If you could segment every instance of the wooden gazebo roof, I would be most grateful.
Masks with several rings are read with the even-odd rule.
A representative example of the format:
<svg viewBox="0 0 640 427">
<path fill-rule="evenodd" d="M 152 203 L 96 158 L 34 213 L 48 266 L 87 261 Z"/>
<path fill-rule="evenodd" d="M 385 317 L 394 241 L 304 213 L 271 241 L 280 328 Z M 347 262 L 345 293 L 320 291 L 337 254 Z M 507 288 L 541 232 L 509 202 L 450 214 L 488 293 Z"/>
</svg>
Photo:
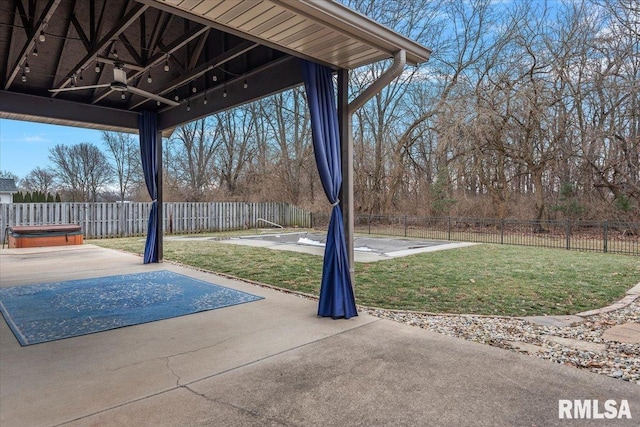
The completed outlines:
<svg viewBox="0 0 640 427">
<path fill-rule="evenodd" d="M 305 58 L 339 69 L 350 69 L 391 57 L 399 50 L 405 50 L 408 64 L 427 61 L 430 51 L 414 42 L 331 0 L 5 0 L 0 4 L 0 118 L 5 118 L 129 132 L 137 131 L 137 112 L 144 110 L 158 110 L 160 128 L 167 133 L 177 125 L 302 84 L 298 58 Z M 56 92 L 49 90 L 91 85 L 108 84 L 114 80 L 114 65 L 122 68 L 126 74 L 126 85 L 173 101 L 171 105 L 112 87 Z"/>
</svg>

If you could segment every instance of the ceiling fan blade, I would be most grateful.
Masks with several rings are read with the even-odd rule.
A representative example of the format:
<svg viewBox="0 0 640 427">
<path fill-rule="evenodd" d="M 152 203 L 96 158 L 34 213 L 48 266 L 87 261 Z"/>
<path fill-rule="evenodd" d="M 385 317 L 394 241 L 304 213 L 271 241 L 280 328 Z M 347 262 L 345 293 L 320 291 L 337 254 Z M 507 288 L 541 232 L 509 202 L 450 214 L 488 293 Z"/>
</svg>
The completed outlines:
<svg viewBox="0 0 640 427">
<path fill-rule="evenodd" d="M 98 85 L 93 85 L 83 86 L 71 87 L 56 89 L 49 89 L 49 92 L 56 93 L 58 92 L 73 91 L 88 89 L 92 89 L 109 87 L 111 85 L 109 84 L 100 84 Z"/>
<path fill-rule="evenodd" d="M 147 98 L 154 100 L 159 101 L 165 104 L 173 106 L 179 106 L 179 103 L 168 99 L 161 96 L 157 95 L 151 93 L 128 85 L 128 91 Z"/>
</svg>

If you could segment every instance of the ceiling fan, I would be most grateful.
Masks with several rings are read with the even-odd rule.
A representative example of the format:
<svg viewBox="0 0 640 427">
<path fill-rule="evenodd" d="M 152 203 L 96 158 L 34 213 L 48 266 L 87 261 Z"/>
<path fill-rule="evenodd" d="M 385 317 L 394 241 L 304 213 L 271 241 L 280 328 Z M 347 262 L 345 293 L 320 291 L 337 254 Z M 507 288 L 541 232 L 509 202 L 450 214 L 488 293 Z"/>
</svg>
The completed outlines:
<svg viewBox="0 0 640 427">
<path fill-rule="evenodd" d="M 158 101 L 165 104 L 173 106 L 179 106 L 179 103 L 155 94 L 128 85 L 127 82 L 126 72 L 124 69 L 124 64 L 116 61 L 117 62 L 113 62 L 113 69 L 114 77 L 112 82 L 110 83 L 82 86 L 75 86 L 57 89 L 49 89 L 49 92 L 55 93 L 62 92 L 101 88 L 110 88 L 115 91 L 120 92 L 128 92 L 142 96 L 149 99 Z"/>
</svg>

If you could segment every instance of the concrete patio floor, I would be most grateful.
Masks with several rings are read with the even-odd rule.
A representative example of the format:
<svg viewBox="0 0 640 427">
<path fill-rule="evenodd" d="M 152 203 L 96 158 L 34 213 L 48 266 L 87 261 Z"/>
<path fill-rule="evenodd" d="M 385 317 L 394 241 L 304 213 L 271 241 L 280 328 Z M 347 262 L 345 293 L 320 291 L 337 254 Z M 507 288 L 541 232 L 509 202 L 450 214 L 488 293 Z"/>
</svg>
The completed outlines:
<svg viewBox="0 0 640 427">
<path fill-rule="evenodd" d="M 167 263 L 143 265 L 140 257 L 90 245 L 49 248 L 0 250 L 0 286 L 4 287 L 165 269 L 261 296 L 266 299 L 232 307 L 31 346 L 21 347 L 4 321 L 0 321 L 0 426 L 21 426 L 373 426 L 377 425 L 490 426 L 638 425 L 640 418 L 640 389 L 636 385 L 500 349 L 432 333 L 406 325 L 365 315 L 347 320 L 317 318 L 315 301 Z M 558 418 L 559 399 L 598 399 L 602 413 L 604 400 L 627 401 L 633 418 L 570 421 Z"/>
</svg>

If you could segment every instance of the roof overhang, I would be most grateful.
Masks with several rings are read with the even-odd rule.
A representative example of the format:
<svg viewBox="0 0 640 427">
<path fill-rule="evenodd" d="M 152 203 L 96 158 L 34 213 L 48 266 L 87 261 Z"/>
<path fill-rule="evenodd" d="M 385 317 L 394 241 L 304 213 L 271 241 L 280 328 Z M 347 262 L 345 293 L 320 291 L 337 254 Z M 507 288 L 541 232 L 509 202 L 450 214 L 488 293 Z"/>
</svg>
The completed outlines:
<svg viewBox="0 0 640 427">
<path fill-rule="evenodd" d="M 414 66 L 427 61 L 431 53 L 429 49 L 342 5 L 330 0 L 260 0 L 237 2 L 222 0 L 137 0 L 137 1 L 160 8 L 207 25 L 227 31 L 300 57 L 331 65 L 335 68 L 351 69 L 390 58 L 399 50 L 406 50 L 407 63 Z"/>
</svg>

